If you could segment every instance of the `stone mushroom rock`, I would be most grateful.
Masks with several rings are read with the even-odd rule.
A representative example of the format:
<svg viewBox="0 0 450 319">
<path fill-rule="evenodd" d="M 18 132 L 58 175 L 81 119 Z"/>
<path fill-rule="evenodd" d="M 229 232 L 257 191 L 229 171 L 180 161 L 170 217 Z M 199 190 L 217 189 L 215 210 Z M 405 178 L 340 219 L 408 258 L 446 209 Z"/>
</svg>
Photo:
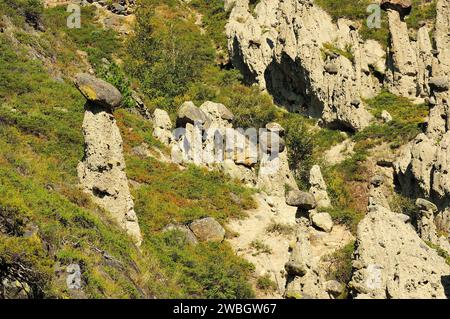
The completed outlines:
<svg viewBox="0 0 450 319">
<path fill-rule="evenodd" d="M 286 287 L 285 298 L 306 299 L 310 298 L 325 299 L 329 298 L 329 294 L 326 292 L 325 281 L 321 273 L 316 259 L 313 254 L 312 247 L 308 238 L 306 225 L 302 220 L 297 231 L 297 241 L 294 247 L 293 247 L 289 261 L 285 265 L 285 269 L 289 276 Z"/>
<path fill-rule="evenodd" d="M 216 242 L 220 242 L 224 240 L 225 236 L 225 230 L 215 219 L 211 217 L 200 219 L 192 222 L 189 227 L 199 241 L 204 242 L 211 241 Z"/>
<path fill-rule="evenodd" d="M 413 228 L 396 217 L 397 214 L 381 206 L 377 206 L 371 209 L 358 226 L 356 248 L 353 259 L 353 266 L 354 270 L 350 284 L 351 292 L 355 298 L 391 299 L 442 298 L 447 298 L 450 287 L 450 267 L 438 253 L 427 245 L 417 234 Z"/>
<path fill-rule="evenodd" d="M 312 1 L 284 0 L 261 0 L 252 13 L 246 0 L 236 0 L 226 27 L 230 57 L 234 66 L 241 71 L 246 79 L 256 83 L 263 89 L 267 90 L 279 103 L 290 111 L 302 112 L 309 116 L 322 119 L 325 125 L 359 131 L 368 125 L 372 117 L 363 104 L 356 108 L 350 104 L 351 100 L 369 98 L 381 90 L 381 82 L 369 71 L 373 63 L 383 65 L 377 61 L 382 57 L 375 54 L 369 58 L 366 54 L 367 50 L 353 22 L 341 18 L 336 24 L 329 15 Z M 348 46 L 352 47 L 352 59 L 331 53 L 323 60 L 324 45 L 335 43 L 343 50 Z M 382 50 L 381 46 L 375 42 L 371 42 L 370 46 L 376 46 Z M 380 50 L 370 50 L 375 53 Z M 329 72 L 325 71 L 326 65 Z"/>
<path fill-rule="evenodd" d="M 411 0 L 382 0 L 381 3 L 381 8 L 384 10 L 394 10 L 400 13 L 401 16 L 409 15 L 412 9 L 412 4 Z"/>
<path fill-rule="evenodd" d="M 75 80 L 74 82 L 77 88 L 88 101 L 99 106 L 112 110 L 120 106 L 122 100 L 122 96 L 118 89 L 104 80 L 100 79 L 88 74 L 80 73 L 75 76 Z"/>
<path fill-rule="evenodd" d="M 185 127 L 187 123 L 194 125 L 195 123 L 199 123 L 203 125 L 203 126 L 207 128 L 210 122 L 210 120 L 207 115 L 192 102 L 188 101 L 183 103 L 180 107 L 178 111 L 176 123 L 177 127 Z"/>
<path fill-rule="evenodd" d="M 298 207 L 305 210 L 309 210 L 314 209 L 317 205 L 314 197 L 311 193 L 298 190 L 290 190 L 286 195 L 286 204 L 290 206 Z"/>
<path fill-rule="evenodd" d="M 111 110 L 119 104 L 121 97 L 113 97 L 117 91 L 101 81 L 88 78 L 90 81 L 78 80 L 80 91 L 85 91 L 89 98 L 85 106 L 85 111 L 82 129 L 85 143 L 84 156 L 83 161 L 78 164 L 77 170 L 80 183 L 86 193 L 90 194 L 96 203 L 110 213 L 114 220 L 133 238 L 138 247 L 142 241 L 142 237 L 136 214 L 125 171 L 126 166 L 123 151 L 121 134 Z M 106 92 L 113 92 L 111 97 L 105 96 Z M 84 75 L 79 79 L 87 79 Z"/>
</svg>

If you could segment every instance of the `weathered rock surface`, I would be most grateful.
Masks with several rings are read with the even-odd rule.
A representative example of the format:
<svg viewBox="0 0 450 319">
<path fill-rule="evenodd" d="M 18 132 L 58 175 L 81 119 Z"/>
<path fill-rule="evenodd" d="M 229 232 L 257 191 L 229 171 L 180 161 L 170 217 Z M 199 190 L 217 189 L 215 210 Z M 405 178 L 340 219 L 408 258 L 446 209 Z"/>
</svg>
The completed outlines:
<svg viewBox="0 0 450 319">
<path fill-rule="evenodd" d="M 211 217 L 200 219 L 193 222 L 188 226 L 200 242 L 204 242 L 209 241 L 220 242 L 224 240 L 225 234 L 225 230 L 215 219 Z"/>
<path fill-rule="evenodd" d="M 173 138 L 172 131 L 172 123 L 170 118 L 167 112 L 161 109 L 155 109 L 151 119 L 153 124 L 153 136 L 161 142 L 166 145 L 170 144 Z"/>
<path fill-rule="evenodd" d="M 318 207 L 326 208 L 331 206 L 331 202 L 327 192 L 327 187 L 322 175 L 319 165 L 314 165 L 310 171 L 310 175 L 309 179 L 310 187 L 309 191 L 314 197 L 317 203 Z"/>
<path fill-rule="evenodd" d="M 286 202 L 288 205 L 298 207 L 305 210 L 309 210 L 314 209 L 317 205 L 316 201 L 313 195 L 310 193 L 297 190 L 290 190 L 286 195 Z"/>
<path fill-rule="evenodd" d="M 429 85 L 430 93 L 430 112 L 426 132 L 418 135 L 412 142 L 405 146 L 400 157 L 394 164 L 395 171 L 402 190 L 406 194 L 413 197 L 422 197 L 430 200 L 437 205 L 440 210 L 445 209 L 450 204 L 450 185 L 448 173 L 450 169 L 449 155 L 450 149 L 449 116 L 448 112 L 450 97 L 450 93 L 445 88 L 450 76 L 450 41 L 448 35 L 450 31 L 450 4 L 448 0 L 437 0 L 437 16 L 434 36 L 436 51 L 432 59 L 431 77 Z"/>
<path fill-rule="evenodd" d="M 450 268 L 442 257 L 438 256 L 437 252 L 426 245 L 419 237 L 411 226 L 403 222 L 391 211 L 380 206 L 373 206 L 358 226 L 357 235 L 357 246 L 353 263 L 354 271 L 350 285 L 354 296 L 358 298 L 376 298 L 380 299 L 401 298 L 447 298 L 450 294 Z"/>
<path fill-rule="evenodd" d="M 318 261 L 313 254 L 311 245 L 307 235 L 308 234 L 306 224 L 301 223 L 297 231 L 297 241 L 291 252 L 290 260 L 286 263 L 285 267 L 289 277 L 287 282 L 285 294 L 285 298 L 306 299 L 328 299 L 329 295 L 326 291 L 325 281 L 318 267 Z"/>
<path fill-rule="evenodd" d="M 122 146 L 122 138 L 111 109 L 117 106 L 121 98 L 109 99 L 111 98 L 96 93 L 94 97 L 88 94 L 94 101 L 103 101 L 100 103 L 93 103 L 88 101 L 85 106 L 85 114 L 83 124 L 83 132 L 85 143 L 85 152 L 83 161 L 79 163 L 77 169 L 80 182 L 85 191 L 91 195 L 95 202 L 109 212 L 115 221 L 134 239 L 136 244 L 140 245 L 142 238 L 136 214 L 125 171 L 125 163 Z M 101 90 L 108 89 L 110 87 L 102 85 L 99 86 Z M 114 104 L 108 105 L 104 105 L 108 101 Z M 96 83 L 93 79 L 92 83 Z"/>
<path fill-rule="evenodd" d="M 319 213 L 315 212 L 310 214 L 310 218 L 313 225 L 314 226 L 319 229 L 329 233 L 330 232 L 332 231 L 333 226 L 333 222 L 331 217 L 328 213 L 320 212 Z"/>
<path fill-rule="evenodd" d="M 74 82 L 76 86 L 86 99 L 92 103 L 105 108 L 112 110 L 120 105 L 122 100 L 122 96 L 120 92 L 112 85 L 106 82 L 91 75 L 82 73 L 75 76 L 75 80 Z"/>
<path fill-rule="evenodd" d="M 362 41 L 353 22 L 341 18 L 336 25 L 329 15 L 309 0 L 299 1 L 262 0 L 255 6 L 254 13 L 249 12 L 247 0 L 236 0 L 226 30 L 230 55 L 234 66 L 240 70 L 248 81 L 258 83 L 260 87 L 269 91 L 279 103 L 285 105 L 290 111 L 300 111 L 316 118 L 322 118 L 326 125 L 352 130 L 358 130 L 368 125 L 372 117 L 365 108 L 363 101 L 354 106 L 351 101 L 361 101 L 376 94 L 381 88 L 380 81 L 371 73 L 371 68 L 384 74 L 384 52 L 380 45 L 374 41 Z M 335 46 L 344 51 L 351 47 L 352 60 L 324 48 Z"/>
</svg>

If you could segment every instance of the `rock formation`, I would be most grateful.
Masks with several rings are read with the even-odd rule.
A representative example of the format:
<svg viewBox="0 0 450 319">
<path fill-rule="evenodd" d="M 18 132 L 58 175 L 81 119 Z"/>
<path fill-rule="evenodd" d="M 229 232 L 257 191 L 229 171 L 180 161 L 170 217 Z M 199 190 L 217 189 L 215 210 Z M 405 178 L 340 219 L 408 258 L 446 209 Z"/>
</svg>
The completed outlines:
<svg viewBox="0 0 450 319">
<path fill-rule="evenodd" d="M 312 193 L 317 203 L 317 206 L 321 208 L 326 208 L 331 206 L 331 202 L 327 192 L 327 188 L 320 169 L 320 166 L 314 165 L 310 171 L 310 175 L 309 179 L 310 187 L 309 192 Z"/>
<path fill-rule="evenodd" d="M 450 32 L 450 0 L 437 0 L 437 16 L 434 36 L 435 48 L 433 52 L 431 75 L 429 81 L 430 99 L 430 112 L 426 131 L 420 134 L 410 143 L 403 148 L 401 156 L 394 164 L 397 179 L 403 193 L 414 198 L 422 197 L 429 200 L 437 205 L 439 212 L 437 217 L 441 229 L 448 232 L 450 228 L 450 220 L 448 216 L 448 209 L 450 202 L 450 187 L 449 178 L 450 164 L 448 155 L 450 150 L 449 113 L 450 94 L 448 85 L 450 77 L 450 40 L 448 36 Z"/>
<path fill-rule="evenodd" d="M 353 264 L 354 271 L 350 285 L 355 298 L 371 298 L 384 299 L 399 298 L 403 299 L 414 298 L 447 298 L 450 294 L 450 268 L 443 258 L 439 256 L 435 250 L 429 247 L 420 238 L 411 226 L 396 216 L 397 214 L 381 206 L 372 206 L 367 214 L 358 226 L 356 249 Z"/>
<path fill-rule="evenodd" d="M 113 218 L 134 240 L 136 244 L 140 245 L 142 238 L 137 218 L 135 213 L 133 200 L 129 189 L 127 177 L 125 171 L 125 163 L 122 146 L 122 138 L 112 111 L 119 106 L 122 98 L 120 93 L 116 88 L 104 81 L 86 74 L 80 74 L 76 76 L 75 84 L 88 101 L 85 106 L 85 114 L 83 124 L 83 133 L 85 141 L 85 152 L 83 160 L 77 167 L 80 182 L 86 192 L 90 194 L 96 203 L 109 212 Z"/>
<path fill-rule="evenodd" d="M 359 36 L 356 25 L 349 20 L 341 19 L 335 25 L 329 15 L 309 0 L 289 0 L 285 1 L 273 0 L 262 0 L 256 6 L 253 13 L 249 12 L 248 0 L 236 0 L 226 29 L 230 54 L 233 65 L 241 71 L 248 82 L 257 82 L 261 88 L 266 89 L 274 96 L 278 103 L 285 105 L 290 111 L 298 111 L 317 118 L 322 118 L 325 124 L 349 130 L 359 130 L 368 125 L 371 116 L 365 109 L 362 99 L 375 95 L 381 89 L 381 84 L 371 70 L 384 73 L 384 51 L 376 41 L 363 41 Z"/>
</svg>

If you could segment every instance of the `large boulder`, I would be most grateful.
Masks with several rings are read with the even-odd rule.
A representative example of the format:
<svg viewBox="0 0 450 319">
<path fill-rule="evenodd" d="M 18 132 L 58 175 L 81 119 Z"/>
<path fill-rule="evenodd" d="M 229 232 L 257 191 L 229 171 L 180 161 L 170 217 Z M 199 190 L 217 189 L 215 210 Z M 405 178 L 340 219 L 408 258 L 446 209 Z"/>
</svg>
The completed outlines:
<svg viewBox="0 0 450 319">
<path fill-rule="evenodd" d="M 401 16 L 409 15 L 412 9 L 412 4 L 411 0 L 382 0 L 381 3 L 381 8 L 384 10 L 392 10 L 397 11 L 399 12 Z"/>
<path fill-rule="evenodd" d="M 74 82 L 77 88 L 88 101 L 99 106 L 112 110 L 120 106 L 122 100 L 122 96 L 119 90 L 112 85 L 105 81 L 88 74 L 80 73 L 75 76 L 75 80 Z"/>
<path fill-rule="evenodd" d="M 290 190 L 286 195 L 286 204 L 290 206 L 298 207 L 302 209 L 309 210 L 313 209 L 317 206 L 316 203 L 314 196 L 310 193 L 297 190 Z"/>
<path fill-rule="evenodd" d="M 207 115 L 192 102 L 189 101 L 182 104 L 178 111 L 176 123 L 177 127 L 185 127 L 187 123 L 194 125 L 195 123 L 199 123 L 206 127 L 210 120 Z"/>
<path fill-rule="evenodd" d="M 212 241 L 213 242 L 220 242 L 224 240 L 225 234 L 225 230 L 215 219 L 211 217 L 200 219 L 192 222 L 189 226 L 192 231 L 199 241 L 204 242 Z"/>
<path fill-rule="evenodd" d="M 442 91 L 448 91 L 449 89 L 449 81 L 444 77 L 431 77 L 428 83 L 433 90 L 441 92 Z"/>
</svg>

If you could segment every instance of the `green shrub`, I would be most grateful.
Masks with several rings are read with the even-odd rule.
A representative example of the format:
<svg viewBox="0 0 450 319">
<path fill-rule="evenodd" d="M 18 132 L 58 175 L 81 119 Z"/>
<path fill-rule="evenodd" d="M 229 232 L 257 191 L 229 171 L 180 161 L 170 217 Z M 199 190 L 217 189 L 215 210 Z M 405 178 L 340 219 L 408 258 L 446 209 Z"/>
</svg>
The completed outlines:
<svg viewBox="0 0 450 319">
<path fill-rule="evenodd" d="M 266 292 L 271 292 L 276 291 L 277 287 L 277 285 L 271 278 L 269 274 L 266 274 L 266 275 L 259 277 L 258 277 L 256 285 L 258 289 L 262 290 Z"/>
<path fill-rule="evenodd" d="M 326 272 L 327 280 L 335 280 L 347 286 L 351 279 L 352 275 L 352 259 L 353 253 L 355 249 L 355 242 L 352 242 L 324 258 L 325 262 L 329 263 L 329 267 Z M 342 299 L 347 298 L 347 289 L 337 298 Z"/>
</svg>

